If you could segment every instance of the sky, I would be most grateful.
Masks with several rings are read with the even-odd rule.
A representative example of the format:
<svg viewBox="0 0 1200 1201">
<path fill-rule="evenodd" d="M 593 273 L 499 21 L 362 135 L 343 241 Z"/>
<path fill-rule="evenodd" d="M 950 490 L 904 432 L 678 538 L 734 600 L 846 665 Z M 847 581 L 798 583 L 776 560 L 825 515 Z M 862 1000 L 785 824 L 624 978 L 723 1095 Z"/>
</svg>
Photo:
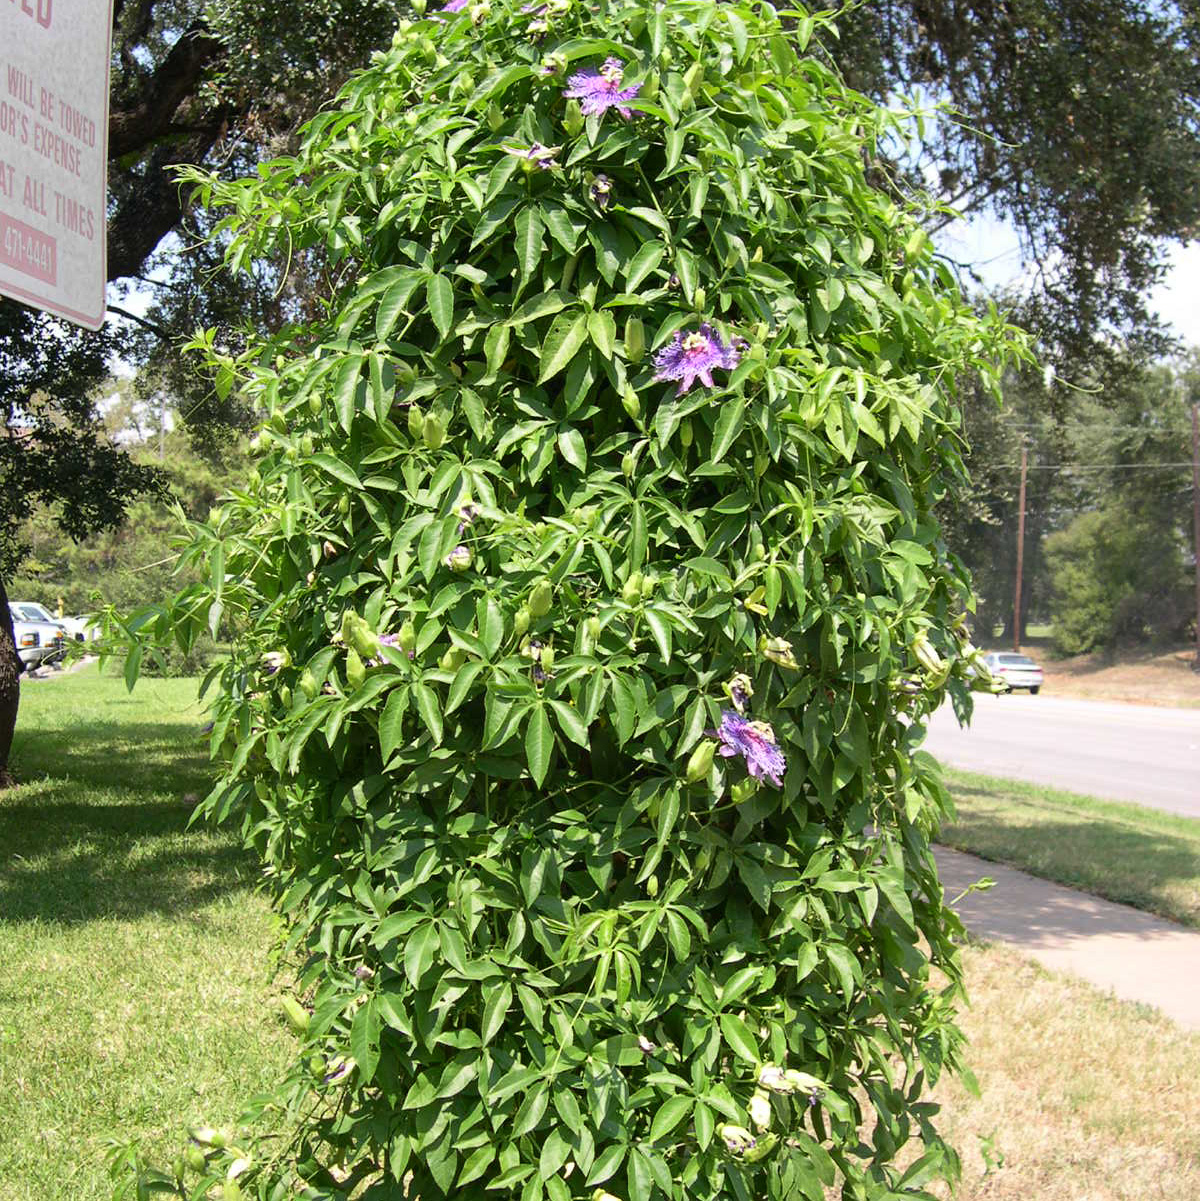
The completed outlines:
<svg viewBox="0 0 1200 1201">
<path fill-rule="evenodd" d="M 981 216 L 969 222 L 959 221 L 944 230 L 934 238 L 938 248 L 957 260 L 971 264 L 989 285 L 1001 286 L 1019 281 L 1024 271 L 1018 238 L 1012 226 L 988 216 Z M 1168 254 L 1169 269 L 1163 283 L 1151 295 L 1150 306 L 1187 346 L 1200 347 L 1200 242 L 1187 245 L 1172 244 Z"/>
</svg>

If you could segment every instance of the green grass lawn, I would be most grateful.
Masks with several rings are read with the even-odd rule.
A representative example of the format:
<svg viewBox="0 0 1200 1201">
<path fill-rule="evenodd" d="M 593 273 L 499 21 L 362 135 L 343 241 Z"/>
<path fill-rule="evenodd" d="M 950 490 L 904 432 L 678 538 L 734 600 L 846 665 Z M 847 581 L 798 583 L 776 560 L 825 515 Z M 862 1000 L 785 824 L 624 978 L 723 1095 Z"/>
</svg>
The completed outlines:
<svg viewBox="0 0 1200 1201">
<path fill-rule="evenodd" d="M 943 828 L 939 842 L 987 858 L 1200 928 L 1200 821 L 1134 805 L 1111 802 L 1042 787 L 948 770 L 945 777 L 958 809 L 958 821 Z"/>
<path fill-rule="evenodd" d="M 0 985 L 0 1201 L 87 1201 L 112 1196 L 103 1161 L 105 1137 L 135 1138 L 170 1158 L 189 1121 L 230 1122 L 245 1099 L 274 1080 L 291 1042 L 276 1015 L 269 969 L 274 924 L 265 901 L 253 891 L 256 870 L 233 835 L 186 827 L 194 798 L 207 790 L 208 771 L 194 681 L 144 680 L 130 696 L 120 681 L 90 669 L 68 677 L 25 683 L 12 764 L 22 786 L 0 794 L 0 929 L 6 967 Z"/>
</svg>

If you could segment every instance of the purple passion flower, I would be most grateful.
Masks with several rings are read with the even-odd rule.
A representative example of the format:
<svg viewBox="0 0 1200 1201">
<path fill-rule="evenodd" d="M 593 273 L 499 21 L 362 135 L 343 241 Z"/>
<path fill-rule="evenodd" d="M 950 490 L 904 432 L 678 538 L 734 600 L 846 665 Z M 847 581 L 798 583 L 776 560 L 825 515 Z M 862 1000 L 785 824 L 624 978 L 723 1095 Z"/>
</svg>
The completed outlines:
<svg viewBox="0 0 1200 1201">
<path fill-rule="evenodd" d="M 467 7 L 469 0 L 448 0 L 448 2 L 437 11 L 444 13 L 456 13 L 461 11 Z"/>
<path fill-rule="evenodd" d="M 681 396 L 687 392 L 698 378 L 706 387 L 714 387 L 712 372 L 716 367 L 731 371 L 740 362 L 740 353 L 736 346 L 723 344 L 720 337 L 709 323 L 705 322 L 697 330 L 685 335 L 677 330 L 672 341 L 657 353 L 654 360 L 656 371 L 653 378 L 658 381 L 679 381 L 677 395 Z"/>
<path fill-rule="evenodd" d="M 602 211 L 606 210 L 611 200 L 612 184 L 607 176 L 601 174 L 596 176 L 589 188 L 589 197 L 597 206 Z"/>
<path fill-rule="evenodd" d="M 625 103 L 638 95 L 640 85 L 622 88 L 624 66 L 616 58 L 608 58 L 597 72 L 587 71 L 574 74 L 568 78 L 569 87 L 564 93 L 564 97 L 581 100 L 581 112 L 586 116 L 602 114 L 610 108 L 615 108 L 620 116 L 626 119 L 632 118 L 632 111 Z"/>
<path fill-rule="evenodd" d="M 722 710 L 720 727 L 714 733 L 721 743 L 719 751 L 723 757 L 730 758 L 740 755 L 744 758 L 749 774 L 756 779 L 768 781 L 777 788 L 782 787 L 782 778 L 786 768 L 786 759 L 776 743 L 773 730 L 767 722 L 749 721 L 732 710 Z"/>
</svg>

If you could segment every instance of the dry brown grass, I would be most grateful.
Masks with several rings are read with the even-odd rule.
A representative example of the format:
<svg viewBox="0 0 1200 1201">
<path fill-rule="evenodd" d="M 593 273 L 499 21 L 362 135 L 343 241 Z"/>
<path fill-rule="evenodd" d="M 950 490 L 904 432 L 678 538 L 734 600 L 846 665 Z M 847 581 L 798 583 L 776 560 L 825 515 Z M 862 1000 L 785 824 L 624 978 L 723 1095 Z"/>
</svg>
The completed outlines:
<svg viewBox="0 0 1200 1201">
<path fill-rule="evenodd" d="M 1194 646 L 1165 652 L 1138 651 L 1124 652 L 1112 657 L 1096 653 L 1059 660 L 1051 659 L 1043 647 L 1032 646 L 1026 649 L 1042 664 L 1045 674 L 1044 693 L 1049 695 L 1176 707 L 1200 707 L 1200 673 L 1191 670 L 1196 655 Z"/>
<path fill-rule="evenodd" d="M 942 1129 L 962 1155 L 964 1174 L 955 1201 L 1196 1201 L 1200 1196 L 1200 1034 L 1186 1032 L 1149 1009 L 1111 999 L 1084 983 L 1053 975 L 1004 947 L 970 947 L 964 952 L 973 1005 L 962 1017 L 971 1042 L 969 1060 L 983 1092 L 976 1100 L 957 1081 L 940 1083 L 934 1097 L 943 1104 Z M 989 1168 L 983 1153 L 986 1146 L 993 1163 Z"/>
</svg>

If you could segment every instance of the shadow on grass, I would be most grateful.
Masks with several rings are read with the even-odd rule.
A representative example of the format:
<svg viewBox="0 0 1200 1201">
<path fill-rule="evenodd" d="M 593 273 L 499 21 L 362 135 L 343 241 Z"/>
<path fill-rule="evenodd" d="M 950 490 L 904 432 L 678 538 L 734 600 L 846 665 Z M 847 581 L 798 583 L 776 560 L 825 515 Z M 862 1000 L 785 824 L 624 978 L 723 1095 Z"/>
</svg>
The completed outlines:
<svg viewBox="0 0 1200 1201">
<path fill-rule="evenodd" d="M 994 815 L 960 811 L 959 820 L 943 828 L 938 840 L 948 846 L 1052 880 L 1196 927 L 1200 927 L 1200 841 L 1185 835 L 1138 827 L 1117 821 L 1089 820 L 1072 821 L 1050 820 L 1022 822 L 1012 811 Z"/>
<path fill-rule="evenodd" d="M 75 923 L 102 919 L 130 919 L 146 913 L 186 913 L 228 893 L 247 887 L 254 876 L 253 859 L 240 849 L 235 833 L 187 826 L 195 801 L 184 796 L 206 792 L 211 773 L 191 722 L 102 723 L 89 719 L 54 730 L 20 733 L 14 761 L 21 785 L 0 795 L 0 920 Z"/>
</svg>

